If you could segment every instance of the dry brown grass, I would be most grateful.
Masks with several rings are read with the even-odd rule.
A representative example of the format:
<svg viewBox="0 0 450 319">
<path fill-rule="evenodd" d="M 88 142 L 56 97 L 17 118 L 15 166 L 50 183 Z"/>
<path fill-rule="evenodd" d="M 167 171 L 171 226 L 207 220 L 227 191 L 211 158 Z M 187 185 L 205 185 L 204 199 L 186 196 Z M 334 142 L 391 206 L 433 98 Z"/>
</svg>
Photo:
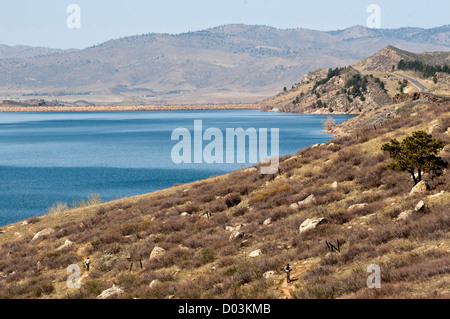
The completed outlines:
<svg viewBox="0 0 450 319">
<path fill-rule="evenodd" d="M 222 176 L 145 195 L 28 220 L 28 225 L 15 224 L 10 230 L 3 226 L 0 236 L 0 298 L 94 298 L 114 283 L 124 289 L 124 298 L 275 298 L 283 297 L 277 288 L 283 276 L 282 266 L 312 258 L 318 262 L 295 285 L 292 295 L 298 298 L 385 298 L 405 296 L 405 291 L 418 293 L 419 285 L 426 296 L 437 298 L 442 293 L 432 294 L 425 284 L 438 277 L 447 278 L 450 273 L 448 255 L 450 233 L 450 203 L 447 195 L 431 199 L 426 196 L 407 197 L 412 185 L 409 174 L 389 171 L 386 166 L 390 160 L 380 149 L 383 141 L 397 134 L 403 136 L 413 130 L 427 127 L 429 120 L 438 116 L 440 128 L 432 135 L 449 143 L 444 127 L 450 123 L 448 106 L 440 105 L 385 122 L 382 127 L 359 130 L 321 146 L 300 150 L 295 157 L 285 156 L 280 159 L 280 172 L 272 176 L 261 175 L 257 170 L 242 170 Z M 66 267 L 73 263 L 80 264 L 88 254 L 94 266 L 80 291 L 70 293 L 65 287 Z M 383 289 L 374 291 L 367 288 L 365 266 L 378 262 L 382 268 Z M 394 220 L 402 211 L 413 209 L 421 198 L 430 206 L 427 211 L 414 214 L 403 222 Z M 443 176 L 429 182 L 433 193 L 450 190 L 450 178 L 448 170 Z M 298 229 L 302 221 L 312 217 L 324 217 L 326 222 L 311 230 L 300 234 Z M 30 243 L 34 233 L 45 228 L 53 228 L 55 232 Z M 310 196 L 315 195 L 315 202 L 294 209 L 289 206 Z M 341 252 L 330 253 L 324 241 L 337 242 L 341 242 Z M 155 246 L 164 248 L 166 252 L 160 258 L 148 259 Z M 240 237 L 232 240 L 226 226 L 239 227 Z M 251 259 L 247 254 L 259 248 L 263 254 Z M 74 243 L 70 247 L 58 250 L 67 238 Z M 268 271 L 275 271 L 274 279 L 265 279 L 262 275 Z M 349 205 L 367 203 L 364 208 L 349 210 Z M 441 156 L 449 160 L 448 147 Z M 330 187 L 335 180 L 339 183 L 336 188 Z M 22 237 L 16 238 L 14 232 L 20 232 Z M 271 224 L 263 224 L 270 217 Z M 131 260 L 135 267 L 130 271 Z M 143 262 L 143 269 L 136 266 Z"/>
</svg>

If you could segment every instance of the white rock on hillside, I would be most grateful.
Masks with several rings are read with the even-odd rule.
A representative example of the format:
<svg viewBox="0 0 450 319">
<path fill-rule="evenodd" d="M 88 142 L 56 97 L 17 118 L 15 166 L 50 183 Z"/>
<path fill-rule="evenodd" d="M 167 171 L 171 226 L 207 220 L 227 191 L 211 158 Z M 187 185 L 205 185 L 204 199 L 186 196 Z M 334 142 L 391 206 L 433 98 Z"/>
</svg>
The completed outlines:
<svg viewBox="0 0 450 319">
<path fill-rule="evenodd" d="M 150 257 L 150 259 L 157 258 L 163 255 L 166 251 L 166 250 L 160 247 L 156 246 L 152 251 Z"/>
<path fill-rule="evenodd" d="M 159 283 L 161 282 L 157 279 L 156 279 L 152 281 L 149 286 L 151 288 L 153 288 Z"/>
<path fill-rule="evenodd" d="M 291 208 L 295 209 L 300 208 L 306 206 L 310 204 L 312 204 L 316 203 L 316 199 L 314 194 L 312 194 L 305 199 L 296 203 L 291 204 L 290 207 Z"/>
<path fill-rule="evenodd" d="M 360 209 L 365 207 L 369 204 L 365 203 L 360 203 L 362 204 L 357 204 L 351 205 L 348 209 L 349 211 L 357 209 Z"/>
<path fill-rule="evenodd" d="M 260 256 L 262 253 L 261 249 L 256 249 L 258 250 L 252 251 L 249 255 L 249 257 L 252 258 Z"/>
<path fill-rule="evenodd" d="M 433 134 L 436 129 L 440 128 L 441 127 L 437 124 L 433 124 L 435 125 L 431 125 L 428 129 L 428 134 Z"/>
<path fill-rule="evenodd" d="M 434 198 L 442 196 L 445 194 L 445 191 L 442 191 L 438 193 L 433 195 L 429 195 L 428 198 Z"/>
<path fill-rule="evenodd" d="M 418 194 L 422 194 L 426 192 L 427 190 L 427 184 L 423 181 L 421 181 L 415 185 L 411 190 L 408 196 L 413 196 Z"/>
<path fill-rule="evenodd" d="M 318 225 L 326 221 L 325 220 L 324 218 L 308 218 L 300 225 L 299 229 L 300 233 L 304 232 L 308 230 L 316 228 Z"/>
<path fill-rule="evenodd" d="M 54 229 L 48 228 L 43 230 L 42 230 L 35 234 L 31 241 L 29 242 L 32 242 L 38 239 L 39 237 L 49 235 L 53 233 L 54 231 Z"/>
<path fill-rule="evenodd" d="M 314 194 L 311 194 L 311 195 L 307 197 L 307 198 L 302 201 L 300 201 L 297 203 L 299 207 L 302 207 L 307 205 L 316 203 L 316 199 Z"/>
<path fill-rule="evenodd" d="M 417 204 L 414 210 L 417 212 L 425 210 L 427 207 L 427 206 L 423 200 L 420 200 Z"/>
<path fill-rule="evenodd" d="M 123 293 L 123 290 L 119 287 L 118 287 L 113 284 L 114 285 L 110 288 L 103 291 L 102 292 L 101 294 L 97 296 L 97 299 L 107 299 L 115 295 Z"/>
<path fill-rule="evenodd" d="M 61 250 L 73 244 L 73 242 L 68 239 L 66 239 L 64 244 L 57 248 L 56 250 Z"/>
<path fill-rule="evenodd" d="M 413 211 L 414 210 L 406 210 L 408 211 L 404 211 L 400 213 L 396 219 L 397 221 L 402 220 L 404 220 L 408 218 L 412 215 Z"/>
<path fill-rule="evenodd" d="M 244 233 L 240 232 L 236 230 L 232 232 L 229 238 L 230 241 L 240 239 L 244 237 Z"/>
</svg>

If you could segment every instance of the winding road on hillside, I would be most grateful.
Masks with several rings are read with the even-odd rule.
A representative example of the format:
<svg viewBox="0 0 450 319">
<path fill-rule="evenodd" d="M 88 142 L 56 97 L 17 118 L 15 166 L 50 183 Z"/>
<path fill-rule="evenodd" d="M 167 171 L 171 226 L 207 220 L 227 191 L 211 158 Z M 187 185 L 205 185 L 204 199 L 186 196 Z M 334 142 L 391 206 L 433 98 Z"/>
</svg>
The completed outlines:
<svg viewBox="0 0 450 319">
<path fill-rule="evenodd" d="M 419 92 L 421 92 L 428 88 L 423 84 L 415 79 L 407 76 L 403 74 L 397 73 L 392 73 L 392 75 L 393 75 L 400 78 L 408 80 L 410 82 L 419 89 Z"/>
</svg>

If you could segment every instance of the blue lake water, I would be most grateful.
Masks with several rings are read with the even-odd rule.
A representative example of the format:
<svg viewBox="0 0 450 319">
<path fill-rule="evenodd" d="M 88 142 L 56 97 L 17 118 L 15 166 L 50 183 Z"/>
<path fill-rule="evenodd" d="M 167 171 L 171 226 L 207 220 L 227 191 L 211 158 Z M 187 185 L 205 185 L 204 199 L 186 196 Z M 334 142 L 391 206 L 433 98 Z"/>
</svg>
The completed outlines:
<svg viewBox="0 0 450 319">
<path fill-rule="evenodd" d="M 194 139 L 194 120 L 202 120 L 203 132 L 209 128 L 219 128 L 223 133 L 225 145 L 226 128 L 256 128 L 266 128 L 268 132 L 268 152 L 270 156 L 270 128 L 279 128 L 279 155 L 295 154 L 300 148 L 330 140 L 333 136 L 320 132 L 324 129 L 321 123 L 327 119 L 327 115 L 307 115 L 265 112 L 257 110 L 216 110 L 210 111 L 109 112 L 63 113 L 0 113 L 0 226 L 47 213 L 47 208 L 59 201 L 70 203 L 86 198 L 92 192 L 100 194 L 102 198 L 108 200 L 142 194 L 172 186 L 177 183 L 185 183 L 232 171 L 243 167 L 241 163 L 205 164 L 174 164 L 171 155 L 172 149 L 179 141 L 170 139 L 175 128 L 187 128 L 192 134 L 192 144 Z M 347 115 L 332 115 L 338 124 L 351 117 Z M 211 141 L 203 141 L 204 148 Z M 246 166 L 253 166 L 247 160 Z"/>
</svg>

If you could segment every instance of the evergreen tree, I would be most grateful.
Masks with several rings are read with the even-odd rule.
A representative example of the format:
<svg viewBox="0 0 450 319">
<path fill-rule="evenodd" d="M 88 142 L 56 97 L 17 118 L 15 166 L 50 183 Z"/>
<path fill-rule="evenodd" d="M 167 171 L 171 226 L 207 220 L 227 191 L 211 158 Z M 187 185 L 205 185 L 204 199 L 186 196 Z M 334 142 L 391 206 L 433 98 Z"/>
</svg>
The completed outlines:
<svg viewBox="0 0 450 319">
<path fill-rule="evenodd" d="M 411 174 L 415 184 L 421 181 L 423 173 L 428 172 L 432 173 L 432 177 L 442 175 L 442 170 L 449 164 L 436 155 L 445 147 L 443 142 L 432 138 L 432 136 L 423 131 L 415 131 L 412 135 L 405 138 L 401 143 L 394 139 L 382 146 L 381 150 L 388 152 L 390 156 L 394 161 L 387 166 L 393 170 L 406 171 Z M 418 176 L 415 176 L 417 170 Z"/>
</svg>

